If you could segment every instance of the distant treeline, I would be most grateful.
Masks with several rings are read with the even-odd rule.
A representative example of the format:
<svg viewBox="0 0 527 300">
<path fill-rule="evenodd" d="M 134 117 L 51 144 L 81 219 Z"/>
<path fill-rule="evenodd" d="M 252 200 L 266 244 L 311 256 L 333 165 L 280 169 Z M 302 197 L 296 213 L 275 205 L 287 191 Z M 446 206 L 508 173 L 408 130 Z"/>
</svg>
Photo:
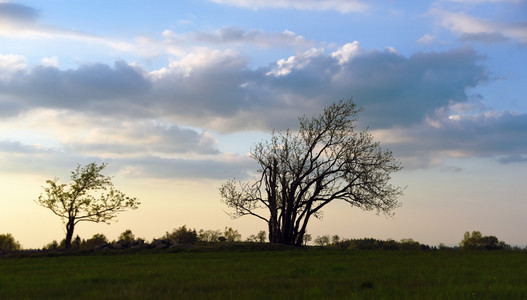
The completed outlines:
<svg viewBox="0 0 527 300">
<path fill-rule="evenodd" d="M 200 245 L 226 243 L 266 243 L 266 231 L 260 231 L 244 240 L 238 230 L 226 226 L 223 231 L 217 230 L 200 230 L 190 229 L 185 225 L 166 233 L 161 238 L 154 238 L 150 243 L 141 238 L 135 237 L 131 230 L 127 230 L 120 234 L 117 240 L 109 241 L 105 234 L 96 234 L 88 239 L 81 239 L 78 235 L 72 242 L 72 250 L 133 249 L 159 249 Z M 512 247 L 493 236 L 483 236 L 478 230 L 471 233 L 466 232 L 463 239 L 458 246 L 451 247 L 441 244 L 437 247 L 419 243 L 411 239 L 403 239 L 399 241 L 391 240 L 381 240 L 372 238 L 352 239 L 341 239 L 337 234 L 331 237 L 327 235 L 319 236 L 314 239 L 315 246 L 329 248 L 352 250 L 472 250 L 527 250 L 527 248 Z M 0 234 L 0 254 L 23 251 L 19 242 L 10 234 Z M 65 240 L 58 242 L 54 240 L 40 249 L 24 251 L 60 251 L 65 249 Z M 312 240 L 311 235 L 306 234 L 304 240 L 304 247 Z"/>
</svg>

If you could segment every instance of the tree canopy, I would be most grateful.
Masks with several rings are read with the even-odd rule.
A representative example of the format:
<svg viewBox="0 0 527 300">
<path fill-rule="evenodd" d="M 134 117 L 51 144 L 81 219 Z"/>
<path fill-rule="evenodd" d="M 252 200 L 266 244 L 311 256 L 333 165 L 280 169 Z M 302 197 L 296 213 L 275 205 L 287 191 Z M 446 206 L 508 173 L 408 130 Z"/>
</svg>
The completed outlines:
<svg viewBox="0 0 527 300">
<path fill-rule="evenodd" d="M 46 180 L 47 186 L 43 187 L 45 192 L 39 196 L 37 203 L 42 206 L 49 209 L 56 215 L 62 218 L 63 222 L 66 223 L 66 230 L 65 247 L 70 249 L 75 225 L 81 222 L 101 222 L 108 223 L 116 217 L 118 213 L 128 209 L 136 209 L 140 203 L 136 198 L 129 197 L 113 187 L 112 178 L 99 173 L 107 166 L 104 162 L 100 166 L 95 163 L 91 163 L 83 167 L 78 165 L 75 171 L 72 171 L 71 178 L 72 182 L 68 184 L 58 184 L 58 177 L 53 180 Z"/>
<path fill-rule="evenodd" d="M 269 241 L 273 243 L 281 243 L 301 246 L 310 217 L 320 218 L 324 207 L 333 201 L 344 201 L 363 210 L 375 210 L 389 215 L 400 203 L 396 200 L 402 193 L 403 188 L 394 186 L 389 183 L 391 173 L 398 171 L 402 168 L 390 151 L 382 149 L 367 130 L 358 131 L 356 125 L 356 115 L 362 110 L 350 99 L 337 102 L 325 108 L 322 114 L 310 118 L 305 116 L 299 118 L 300 130 L 273 131 L 270 140 L 257 143 L 251 151 L 251 156 L 258 162 L 260 176 L 253 181 L 240 181 L 230 180 L 221 186 L 220 191 L 223 203 L 233 210 L 231 216 L 235 218 L 250 215 L 267 222 L 269 230 Z"/>
</svg>

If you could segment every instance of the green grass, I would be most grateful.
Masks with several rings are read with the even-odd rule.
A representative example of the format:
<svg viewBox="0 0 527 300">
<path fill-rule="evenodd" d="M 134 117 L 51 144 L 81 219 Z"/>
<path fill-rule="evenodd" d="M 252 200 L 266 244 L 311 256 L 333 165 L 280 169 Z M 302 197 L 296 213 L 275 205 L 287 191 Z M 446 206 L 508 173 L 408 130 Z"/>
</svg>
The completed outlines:
<svg viewBox="0 0 527 300">
<path fill-rule="evenodd" d="M 438 251 L 347 251 L 312 249 L 294 249 L 277 251 L 239 251 L 233 250 L 192 252 L 148 251 L 115 255 L 102 253 L 87 255 L 0 259 L 0 299 L 229 299 L 435 299 L 527 299 L 527 253 L 498 251 L 494 252 Z"/>
</svg>

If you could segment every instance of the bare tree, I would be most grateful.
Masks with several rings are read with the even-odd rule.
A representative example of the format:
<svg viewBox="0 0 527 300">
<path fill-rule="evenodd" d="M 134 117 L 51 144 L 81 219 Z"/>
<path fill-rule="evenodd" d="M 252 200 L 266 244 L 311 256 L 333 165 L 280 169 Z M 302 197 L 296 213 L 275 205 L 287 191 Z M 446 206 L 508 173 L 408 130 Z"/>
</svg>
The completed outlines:
<svg viewBox="0 0 527 300">
<path fill-rule="evenodd" d="M 270 242 L 301 246 L 310 217 L 320 218 L 323 207 L 335 200 L 340 200 L 365 210 L 376 210 L 389 215 L 399 204 L 396 198 L 401 195 L 403 188 L 389 185 L 390 174 L 401 169 L 399 162 L 394 159 L 391 152 L 380 148 L 379 143 L 374 141 L 372 135 L 366 130 L 356 131 L 356 115 L 361 111 L 350 98 L 340 101 L 325 108 L 322 114 L 309 118 L 304 116 L 300 118 L 300 129 L 296 132 L 290 130 L 273 132 L 270 140 L 261 142 L 255 145 L 250 153 L 260 166 L 260 176 L 253 182 L 245 182 L 230 180 L 221 186 L 220 191 L 222 202 L 235 211 L 230 215 L 235 218 L 250 214 L 268 223 Z"/>
<path fill-rule="evenodd" d="M 40 205 L 51 210 L 56 215 L 62 218 L 66 226 L 65 248 L 70 250 L 75 225 L 82 221 L 99 223 L 100 222 L 108 223 L 116 217 L 118 212 L 123 211 L 128 208 L 132 209 L 136 209 L 140 203 L 137 199 L 128 197 L 123 193 L 113 188 L 113 184 L 110 176 L 105 176 L 100 173 L 106 166 L 106 164 L 97 165 L 96 163 L 90 163 L 84 167 L 78 166 L 71 176 L 72 182 L 69 184 L 58 184 L 58 178 L 46 181 L 48 186 L 44 187 L 44 194 L 41 194 L 36 202 Z M 98 196 L 94 195 L 97 191 L 101 193 Z"/>
</svg>

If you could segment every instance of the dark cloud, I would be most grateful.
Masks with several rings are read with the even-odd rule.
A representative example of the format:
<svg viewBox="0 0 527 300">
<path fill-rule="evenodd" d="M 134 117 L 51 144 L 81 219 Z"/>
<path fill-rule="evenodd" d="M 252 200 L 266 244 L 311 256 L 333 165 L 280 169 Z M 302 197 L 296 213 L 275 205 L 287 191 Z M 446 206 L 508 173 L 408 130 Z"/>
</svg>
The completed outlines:
<svg viewBox="0 0 527 300">
<path fill-rule="evenodd" d="M 31 154 L 39 152 L 39 148 L 35 146 L 29 145 L 25 145 L 17 141 L 0 141 L 0 152 L 6 153 L 19 154 Z"/>
<path fill-rule="evenodd" d="M 38 18 L 39 14 L 38 10 L 31 7 L 25 5 L 7 2 L 0 2 L 0 24 L 3 21 L 16 22 L 20 22 L 25 23 L 34 21 Z"/>
<path fill-rule="evenodd" d="M 119 60 L 113 67 L 102 64 L 85 65 L 73 70 L 61 70 L 55 67 L 47 66 L 38 66 L 26 71 L 19 70 L 8 79 L 0 82 L 0 94 L 17 100 L 19 110 L 27 110 L 39 107 L 70 109 L 78 111 L 94 112 L 100 114 L 145 114 L 150 99 L 146 96 L 151 87 L 151 83 L 141 71 Z M 10 102 L 5 102 L 0 104 L 15 106 Z"/>
<path fill-rule="evenodd" d="M 247 31 L 241 28 L 230 26 L 226 26 L 214 32 L 197 32 L 190 35 L 190 37 L 201 43 L 222 44 L 229 43 L 252 44 L 266 47 L 277 46 L 281 47 L 288 46 L 306 46 L 314 44 L 303 37 L 296 34 L 290 31 L 278 32 L 274 32 L 270 33 L 258 30 L 251 30 Z"/>
<path fill-rule="evenodd" d="M 462 34 L 459 38 L 460 41 L 467 42 L 476 42 L 488 44 L 500 43 L 509 40 L 509 38 L 503 34 L 494 32 L 495 33 L 468 33 Z"/>
<path fill-rule="evenodd" d="M 0 153 L 8 154 L 8 159 L 4 156 L 0 156 L 0 170 L 4 171 L 43 174 L 53 172 L 60 177 L 64 177 L 68 175 L 67 171 L 75 168 L 77 164 L 84 165 L 93 162 L 105 162 L 109 164 L 108 169 L 110 173 L 121 172 L 133 177 L 152 178 L 210 179 L 217 180 L 224 180 L 232 178 L 243 179 L 256 169 L 253 160 L 248 157 L 220 157 L 204 159 L 180 158 L 165 158 L 148 154 L 131 156 L 125 154 L 130 154 L 130 148 L 121 146 L 123 157 L 114 156 L 108 157 L 102 157 L 94 153 L 84 153 L 75 150 L 65 145 L 62 149 L 43 148 L 18 142 L 0 141 Z M 100 146 L 99 153 L 107 149 L 116 150 L 114 145 L 96 145 L 91 145 L 94 149 Z"/>
<path fill-rule="evenodd" d="M 114 67 L 101 64 L 85 65 L 73 70 L 63 71 L 53 67 L 37 67 L 13 77 L 8 81 L 0 82 L 0 94 L 15 96 L 29 108 L 36 107 L 63 108 L 109 115 L 128 115 L 148 117 L 170 117 L 174 121 L 182 121 L 194 126 L 199 126 L 222 131 L 245 129 L 283 127 L 295 126 L 297 117 L 303 113 L 319 112 L 324 106 L 336 100 L 353 96 L 356 102 L 367 110 L 362 117 L 366 124 L 375 128 L 387 128 L 393 126 L 409 126 L 420 122 L 429 114 L 451 102 L 464 102 L 468 100 L 466 90 L 488 80 L 485 68 L 477 64 L 480 58 L 472 49 L 460 49 L 443 52 L 418 53 L 408 58 L 391 51 L 372 51 L 360 53 L 346 60 L 316 49 L 301 53 L 277 65 L 256 69 L 249 69 L 247 60 L 235 53 L 214 51 L 202 53 L 195 53 L 173 63 L 167 68 L 150 74 L 122 62 L 117 62 Z"/>
<path fill-rule="evenodd" d="M 200 133 L 193 129 L 184 128 L 171 124 L 152 121 L 150 122 L 122 122 L 110 121 L 103 124 L 96 124 L 90 125 L 95 128 L 90 133 L 91 138 L 85 138 L 80 141 L 68 142 L 65 146 L 71 150 L 83 153 L 112 155 L 116 156 L 125 155 L 125 156 L 149 153 L 165 154 L 202 154 L 215 155 L 220 153 L 217 147 L 217 143 L 214 137 L 204 132 Z"/>
<path fill-rule="evenodd" d="M 525 161 L 525 156 L 527 152 L 527 114 L 513 114 L 509 112 L 501 113 L 483 113 L 475 115 L 453 116 L 441 116 L 430 124 L 423 124 L 406 130 L 397 134 L 398 139 L 406 142 L 399 142 L 388 145 L 398 156 L 402 157 L 408 167 L 426 167 L 433 163 L 438 163 L 446 157 L 495 157 L 502 163 L 509 163 Z"/>
</svg>

